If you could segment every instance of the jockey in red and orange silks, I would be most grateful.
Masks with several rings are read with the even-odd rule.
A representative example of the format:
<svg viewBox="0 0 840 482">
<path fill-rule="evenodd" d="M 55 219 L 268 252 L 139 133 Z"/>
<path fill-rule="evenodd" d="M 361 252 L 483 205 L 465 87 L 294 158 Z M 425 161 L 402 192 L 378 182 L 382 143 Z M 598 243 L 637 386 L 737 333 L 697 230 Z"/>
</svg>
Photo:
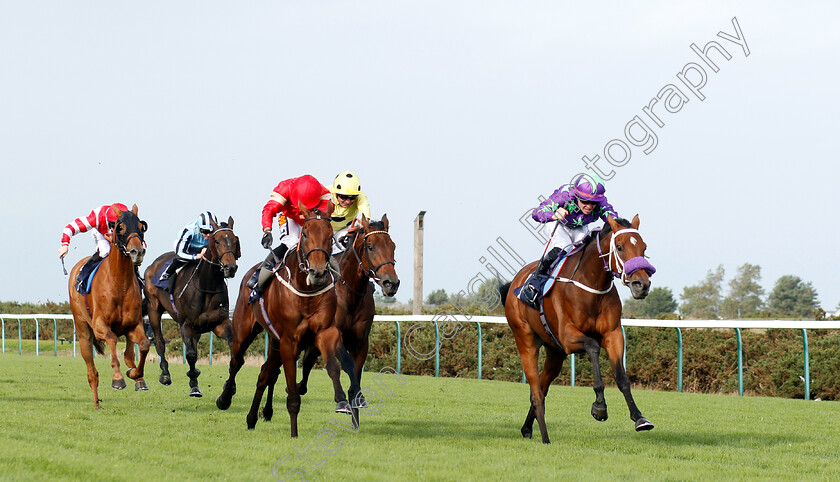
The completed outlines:
<svg viewBox="0 0 840 482">
<path fill-rule="evenodd" d="M 118 219 L 112 208 L 116 207 L 122 211 L 129 211 L 125 204 L 115 203 L 101 206 L 94 209 L 86 216 L 77 218 L 66 225 L 62 233 L 60 247 L 58 252 L 61 259 L 68 254 L 71 237 L 79 233 L 91 232 L 97 249 L 77 275 L 77 282 L 84 278 L 93 266 L 108 255 L 110 251 L 110 242 L 106 237 Z"/>
<path fill-rule="evenodd" d="M 294 247 L 298 242 L 304 217 L 299 208 L 299 203 L 310 210 L 316 209 L 326 212 L 329 203 L 332 198 L 331 192 L 310 174 L 282 181 L 275 187 L 263 209 L 261 222 L 263 230 L 263 235 L 261 243 L 264 248 L 270 249 L 273 243 L 272 228 L 272 223 L 275 216 L 282 214 L 279 219 L 280 229 L 280 245 L 272 251 L 246 284 L 249 288 L 253 288 L 267 279 L 274 259 L 282 260 L 288 250 Z"/>
</svg>

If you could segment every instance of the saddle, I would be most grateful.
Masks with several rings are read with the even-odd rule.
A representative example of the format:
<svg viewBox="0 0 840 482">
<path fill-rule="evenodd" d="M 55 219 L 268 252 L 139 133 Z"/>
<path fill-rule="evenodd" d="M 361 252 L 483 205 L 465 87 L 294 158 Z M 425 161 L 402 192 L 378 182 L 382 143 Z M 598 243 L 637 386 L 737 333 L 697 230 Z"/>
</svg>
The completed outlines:
<svg viewBox="0 0 840 482">
<path fill-rule="evenodd" d="M 81 270 L 78 276 L 79 281 L 76 286 L 78 292 L 83 295 L 88 295 L 91 290 L 92 281 L 101 264 L 104 259 L 91 265 L 85 264 Z"/>
</svg>

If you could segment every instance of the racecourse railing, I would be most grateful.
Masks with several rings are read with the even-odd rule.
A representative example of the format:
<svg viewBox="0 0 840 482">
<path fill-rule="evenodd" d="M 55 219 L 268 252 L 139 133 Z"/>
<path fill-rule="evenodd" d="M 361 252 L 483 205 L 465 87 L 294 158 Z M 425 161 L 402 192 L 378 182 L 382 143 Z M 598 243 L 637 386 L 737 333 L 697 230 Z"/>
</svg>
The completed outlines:
<svg viewBox="0 0 840 482">
<path fill-rule="evenodd" d="M 736 331 L 739 390 L 739 395 L 743 395 L 743 348 L 741 329 L 801 329 L 803 340 L 804 377 L 804 399 L 810 399 L 810 373 L 807 329 L 840 329 L 840 320 L 821 321 L 809 320 L 674 320 L 622 319 L 622 335 L 626 326 L 647 327 L 674 328 L 678 336 L 677 356 L 678 362 L 678 391 L 683 392 L 683 354 L 682 329 L 687 328 L 733 329 Z M 402 345 L 408 342 L 407 336 L 421 324 L 431 323 L 435 331 L 434 362 L 435 366 L 435 377 L 439 376 L 440 368 L 441 325 L 475 323 L 477 330 L 477 350 L 478 378 L 482 379 L 482 324 L 507 324 L 505 317 L 484 316 L 448 315 L 376 315 L 374 322 L 394 323 L 396 328 L 396 338 L 401 341 L 396 346 L 397 372 L 401 374 Z M 6 355 L 6 321 L 13 320 L 17 321 L 18 345 L 18 354 L 23 354 L 23 342 L 21 332 L 21 320 L 32 320 L 35 324 L 35 355 L 40 355 L 40 320 L 51 320 L 53 324 L 53 354 L 57 357 L 59 343 L 57 321 L 62 320 L 73 320 L 72 315 L 60 314 L 0 314 L 0 333 L 2 333 L 2 353 Z M 570 359 L 571 386 L 575 386 L 575 355 L 571 354 Z M 77 337 L 74 325 L 72 340 L 62 340 L 62 345 L 65 341 L 72 342 L 74 358 L 77 352 Z M 210 332 L 210 340 L 208 362 L 212 365 L 214 335 Z M 412 323 L 406 335 L 406 340 L 402 340 L 402 328 L 405 323 Z M 268 336 L 266 332 L 264 359 L 268 354 Z M 173 320 L 168 315 L 164 315 L 163 320 Z M 182 354 L 182 363 L 185 363 L 185 354 Z M 626 349 L 624 362 L 626 366 Z"/>
</svg>

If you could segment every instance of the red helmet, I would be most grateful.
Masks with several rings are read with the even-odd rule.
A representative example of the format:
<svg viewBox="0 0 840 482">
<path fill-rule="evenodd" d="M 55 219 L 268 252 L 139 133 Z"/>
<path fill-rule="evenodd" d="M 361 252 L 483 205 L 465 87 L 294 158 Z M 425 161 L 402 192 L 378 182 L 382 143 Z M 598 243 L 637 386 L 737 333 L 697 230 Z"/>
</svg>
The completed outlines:
<svg viewBox="0 0 840 482">
<path fill-rule="evenodd" d="M 302 202 L 305 207 L 310 210 L 314 209 L 321 203 L 323 195 L 328 191 L 317 179 L 310 175 L 304 175 L 297 179 L 293 188 L 293 195 L 291 200 L 297 205 L 297 201 Z"/>
<path fill-rule="evenodd" d="M 124 204 L 118 203 L 113 203 L 106 211 L 106 221 L 109 223 L 114 223 L 118 220 L 113 210 L 113 206 L 123 211 L 128 211 L 129 209 Z"/>
</svg>

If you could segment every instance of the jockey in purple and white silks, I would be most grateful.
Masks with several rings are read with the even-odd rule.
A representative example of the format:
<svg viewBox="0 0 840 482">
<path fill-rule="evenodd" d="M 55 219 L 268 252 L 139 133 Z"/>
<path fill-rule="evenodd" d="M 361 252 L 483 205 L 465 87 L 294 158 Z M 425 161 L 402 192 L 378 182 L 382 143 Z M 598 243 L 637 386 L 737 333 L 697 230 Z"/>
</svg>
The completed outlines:
<svg viewBox="0 0 840 482">
<path fill-rule="evenodd" d="M 546 275 L 549 268 L 560 255 L 564 256 L 576 246 L 590 231 L 589 225 L 599 220 L 606 222 L 608 216 L 617 217 L 617 213 L 607 200 L 603 181 L 596 176 L 589 174 L 580 174 L 573 179 L 572 183 L 561 186 L 532 212 L 532 218 L 541 223 L 557 223 L 556 227 L 550 228 L 549 234 L 553 233 L 548 249 L 535 274 Z M 531 282 L 533 277 L 525 285 L 525 294 L 530 298 L 536 299 L 537 289 Z"/>
</svg>

